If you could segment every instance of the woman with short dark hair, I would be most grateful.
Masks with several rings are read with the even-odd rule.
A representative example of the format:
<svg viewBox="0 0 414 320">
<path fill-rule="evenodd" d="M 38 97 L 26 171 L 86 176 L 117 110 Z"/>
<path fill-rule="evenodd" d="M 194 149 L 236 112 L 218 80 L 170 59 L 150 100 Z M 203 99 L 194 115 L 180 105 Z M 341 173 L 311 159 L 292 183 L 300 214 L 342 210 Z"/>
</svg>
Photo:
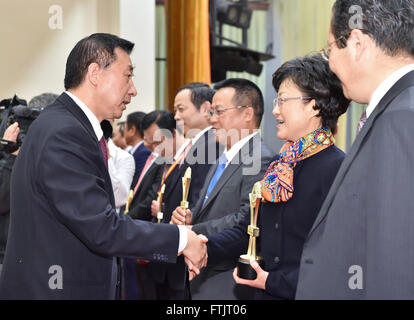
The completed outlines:
<svg viewBox="0 0 414 320">
<path fill-rule="evenodd" d="M 277 121 L 278 138 L 286 141 L 277 158 L 270 166 L 261 183 L 263 197 L 259 213 L 260 235 L 258 239 L 258 252 L 264 262 L 262 267 L 252 261 L 251 265 L 257 273 L 257 280 L 245 280 L 238 277 L 235 269 L 234 276 L 236 283 L 260 289 L 256 295 L 256 299 L 294 299 L 296 291 L 301 255 L 306 238 L 315 220 L 339 168 L 344 158 L 344 153 L 336 147 L 332 131 L 336 126 L 338 117 L 348 109 L 349 101 L 344 97 L 339 79 L 330 71 L 328 62 L 319 55 L 313 55 L 288 61 L 277 70 L 273 77 L 273 85 L 279 96 L 275 100 L 273 113 Z M 208 247 L 209 263 L 224 256 L 234 255 L 236 257 L 247 251 L 248 240 L 247 227 L 250 223 L 250 216 L 246 216 L 242 224 L 218 234 L 209 237 Z"/>
</svg>

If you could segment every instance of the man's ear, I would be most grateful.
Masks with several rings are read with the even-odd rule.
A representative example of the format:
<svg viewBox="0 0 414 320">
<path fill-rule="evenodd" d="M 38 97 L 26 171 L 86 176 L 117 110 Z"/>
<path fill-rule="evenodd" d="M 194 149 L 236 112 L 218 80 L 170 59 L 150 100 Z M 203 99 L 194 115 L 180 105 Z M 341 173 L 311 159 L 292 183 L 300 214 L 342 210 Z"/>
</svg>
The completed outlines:
<svg viewBox="0 0 414 320">
<path fill-rule="evenodd" d="M 95 63 L 91 63 L 88 68 L 86 77 L 89 82 L 94 86 L 97 86 L 99 78 L 100 72 L 101 74 L 101 69 L 99 65 L 99 64 Z"/>
<path fill-rule="evenodd" d="M 200 107 L 200 112 L 201 114 L 205 114 L 207 111 L 208 110 L 210 109 L 211 105 L 212 104 L 208 101 L 205 101 Z"/>
<path fill-rule="evenodd" d="M 254 108 L 252 107 L 247 107 L 249 108 L 245 108 L 244 113 L 244 117 L 246 121 L 246 122 L 250 122 L 254 121 Z"/>
<path fill-rule="evenodd" d="M 369 43 L 370 39 L 368 35 L 364 34 L 361 30 L 357 29 L 353 29 L 348 39 L 347 44 L 351 46 L 351 48 L 354 58 L 356 61 L 360 61 L 365 53 L 367 48 L 370 44 Z"/>
</svg>

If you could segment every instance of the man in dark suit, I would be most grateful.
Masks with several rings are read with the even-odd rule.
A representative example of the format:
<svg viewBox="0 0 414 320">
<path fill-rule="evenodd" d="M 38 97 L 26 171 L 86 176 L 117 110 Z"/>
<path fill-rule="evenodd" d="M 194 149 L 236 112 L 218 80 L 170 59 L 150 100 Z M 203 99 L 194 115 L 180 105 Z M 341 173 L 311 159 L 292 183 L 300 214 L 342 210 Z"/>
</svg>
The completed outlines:
<svg viewBox="0 0 414 320">
<path fill-rule="evenodd" d="M 212 165 L 215 164 L 217 157 L 223 152 L 223 147 L 217 142 L 211 126 L 205 115 L 207 111 L 211 106 L 212 99 L 214 95 L 214 91 L 209 85 L 202 83 L 192 83 L 182 87 L 177 91 L 174 102 L 175 116 L 177 123 L 177 129 L 183 132 L 188 141 L 183 151 L 184 157 L 182 163 L 173 171 L 171 175 L 166 181 L 166 188 L 164 198 L 164 223 L 170 223 L 172 211 L 181 204 L 183 191 L 182 186 L 182 178 L 189 167 L 192 171 L 191 180 L 188 197 L 189 207 L 192 208 L 198 200 L 200 191 L 204 184 L 207 175 Z M 151 273 L 158 284 L 159 299 L 181 299 L 185 298 L 184 291 L 185 280 L 186 274 L 184 261 L 180 258 L 176 265 L 153 265 Z"/>
<path fill-rule="evenodd" d="M 198 201 L 193 209 L 186 212 L 178 207 L 173 214 L 172 223 L 181 224 L 185 223 L 197 233 L 208 235 L 218 233 L 239 223 L 245 215 L 250 215 L 249 195 L 254 184 L 262 178 L 273 156 L 271 152 L 261 140 L 259 130 L 264 108 L 263 98 L 260 89 L 250 81 L 242 79 L 229 79 L 216 86 L 218 90 L 214 96 L 211 111 L 211 119 L 218 141 L 225 145 L 226 149 L 218 163 L 212 167 L 206 179 Z M 251 298 L 253 291 L 248 288 L 235 287 L 232 275 L 235 264 L 235 259 L 227 259 L 212 267 L 205 268 L 198 277 L 190 282 L 192 299 L 243 299 Z"/>
<path fill-rule="evenodd" d="M 45 109 L 31 126 L 15 163 L 11 184 L 11 218 L 9 240 L 0 282 L 0 299 L 114 299 L 117 295 L 118 270 L 115 257 L 127 256 L 167 262 L 175 262 L 177 253 L 182 251 L 191 269 L 205 265 L 204 244 L 201 238 L 187 231 L 182 231 L 171 225 L 158 225 L 134 220 L 124 215 L 118 216 L 114 207 L 114 198 L 106 161 L 107 155 L 100 123 L 104 119 L 120 118 L 127 105 L 137 93 L 132 80 L 133 67 L 129 55 L 135 44 L 108 34 L 93 34 L 79 42 L 69 55 L 66 68 L 65 87 L 67 91 L 60 96 L 54 104 Z"/>
<path fill-rule="evenodd" d="M 143 169 L 147 159 L 152 152 L 145 146 L 143 139 L 144 135 L 141 125 L 143 117 L 144 119 L 145 113 L 143 112 L 135 112 L 128 115 L 127 118 L 124 132 L 124 136 L 127 144 L 132 147 L 129 152 L 133 155 L 135 162 L 135 173 L 132 181 L 131 188 L 134 188 Z"/>
<path fill-rule="evenodd" d="M 345 95 L 356 102 L 369 104 L 360 124 L 361 130 L 340 169 L 306 241 L 302 257 L 296 299 L 414 299 L 414 239 L 413 235 L 414 217 L 413 191 L 414 187 L 414 159 L 412 131 L 414 120 L 414 6 L 413 0 L 337 0 L 334 5 L 329 38 L 329 60 L 331 69 L 341 80 Z"/>
<path fill-rule="evenodd" d="M 156 144 L 154 141 L 154 128 L 153 124 L 159 121 L 164 121 L 163 112 L 159 111 L 153 111 L 153 112 L 146 114 L 142 121 L 142 130 L 144 134 L 144 141 L 145 147 L 149 149 L 152 153 L 148 158 L 146 162 L 133 192 L 133 197 L 130 204 L 128 214 L 134 219 L 149 221 L 153 219 L 151 212 L 151 205 L 153 200 L 157 198 L 157 193 L 160 186 L 165 164 L 165 160 L 157 153 L 155 151 Z"/>
</svg>

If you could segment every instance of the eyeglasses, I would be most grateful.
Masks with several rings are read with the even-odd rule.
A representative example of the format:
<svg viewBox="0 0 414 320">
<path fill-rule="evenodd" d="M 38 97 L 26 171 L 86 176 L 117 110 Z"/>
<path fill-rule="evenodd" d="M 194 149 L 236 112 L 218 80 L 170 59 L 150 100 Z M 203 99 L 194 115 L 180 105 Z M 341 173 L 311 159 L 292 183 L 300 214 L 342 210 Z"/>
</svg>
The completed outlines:
<svg viewBox="0 0 414 320">
<path fill-rule="evenodd" d="M 244 108 L 249 108 L 249 106 L 239 106 L 235 107 L 231 107 L 222 109 L 214 109 L 212 108 L 207 111 L 207 113 L 210 118 L 214 115 L 217 117 L 219 117 L 225 112 L 229 110 L 236 109 L 238 110 Z"/>
<path fill-rule="evenodd" d="M 273 100 L 273 107 L 276 108 L 278 106 L 282 106 L 284 102 L 294 100 L 311 100 L 314 98 L 310 97 L 305 97 L 301 96 L 303 97 L 299 97 L 281 98 L 277 98 Z"/>
<path fill-rule="evenodd" d="M 145 136 L 144 139 L 143 139 L 146 144 L 150 146 L 153 146 L 154 148 L 162 143 L 162 141 L 149 141 Z"/>
<path fill-rule="evenodd" d="M 330 43 L 328 43 L 327 47 L 324 48 L 319 51 L 324 59 L 329 61 L 330 56 L 331 52 L 331 51 L 330 47 L 335 43 L 336 43 L 341 40 L 346 38 L 350 35 L 352 31 L 346 35 L 344 35 L 335 40 Z"/>
</svg>

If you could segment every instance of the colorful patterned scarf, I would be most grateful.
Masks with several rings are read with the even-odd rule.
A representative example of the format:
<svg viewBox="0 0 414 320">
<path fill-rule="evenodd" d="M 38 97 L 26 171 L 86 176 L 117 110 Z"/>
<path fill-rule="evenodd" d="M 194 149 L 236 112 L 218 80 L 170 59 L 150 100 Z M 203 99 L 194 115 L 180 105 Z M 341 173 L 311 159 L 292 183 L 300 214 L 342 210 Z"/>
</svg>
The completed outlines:
<svg viewBox="0 0 414 320">
<path fill-rule="evenodd" d="M 293 185 L 294 168 L 298 162 L 302 161 L 314 155 L 331 146 L 336 142 L 330 130 L 324 127 L 323 127 L 311 133 L 294 143 L 290 142 L 286 143 L 282 148 L 279 155 L 279 159 L 272 163 L 269 167 L 262 181 L 262 194 L 264 201 L 276 203 L 283 202 L 287 202 L 293 195 L 294 188 Z"/>
</svg>

